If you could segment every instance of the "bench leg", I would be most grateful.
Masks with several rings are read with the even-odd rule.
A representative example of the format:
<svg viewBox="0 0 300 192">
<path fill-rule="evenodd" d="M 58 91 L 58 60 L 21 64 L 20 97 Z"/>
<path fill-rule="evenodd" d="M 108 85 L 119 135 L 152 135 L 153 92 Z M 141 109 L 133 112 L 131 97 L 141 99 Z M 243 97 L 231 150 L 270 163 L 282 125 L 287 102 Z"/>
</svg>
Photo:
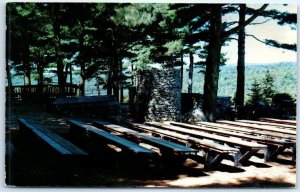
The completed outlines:
<svg viewBox="0 0 300 192">
<path fill-rule="evenodd" d="M 216 166 L 223 160 L 224 156 L 224 155 L 220 153 L 216 153 L 209 151 L 208 151 L 205 156 L 204 170 L 210 170 L 214 167 L 212 166 Z"/>
<path fill-rule="evenodd" d="M 241 153 L 239 160 L 240 163 L 246 162 L 247 161 L 255 154 L 260 150 L 258 149 L 250 149 L 252 150 L 247 150 L 243 153 Z"/>
<path fill-rule="evenodd" d="M 275 160 L 279 154 L 283 152 L 283 151 L 287 148 L 283 146 L 279 146 L 277 147 L 268 147 L 267 154 L 265 158 L 265 161 Z"/>
<path fill-rule="evenodd" d="M 234 165 L 234 167 L 237 167 L 242 165 L 240 162 L 240 160 L 242 155 L 240 151 L 236 153 L 234 153 L 232 154 Z"/>
</svg>

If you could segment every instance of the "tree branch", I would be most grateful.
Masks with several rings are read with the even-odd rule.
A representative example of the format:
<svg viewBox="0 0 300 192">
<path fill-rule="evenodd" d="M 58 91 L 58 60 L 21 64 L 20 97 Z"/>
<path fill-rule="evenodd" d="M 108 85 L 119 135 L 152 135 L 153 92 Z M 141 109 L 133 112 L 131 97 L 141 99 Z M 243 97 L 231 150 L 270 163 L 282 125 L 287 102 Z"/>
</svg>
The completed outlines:
<svg viewBox="0 0 300 192">
<path fill-rule="evenodd" d="M 261 8 L 256 11 L 250 18 L 246 20 L 244 25 L 240 26 L 238 26 L 229 30 L 224 32 L 224 34 L 223 39 L 224 39 L 229 36 L 237 32 L 242 28 L 248 25 L 249 24 L 259 16 L 260 12 L 262 12 L 268 5 L 269 4 L 264 4 Z"/>
<path fill-rule="evenodd" d="M 253 35 L 247 34 L 244 35 L 251 37 L 260 42 L 264 44 L 272 47 L 284 49 L 293 51 L 297 51 L 297 49 L 296 44 L 284 44 L 284 43 L 282 44 L 277 42 L 273 40 L 269 40 L 269 39 L 262 40 Z"/>
<path fill-rule="evenodd" d="M 226 28 L 233 25 L 238 24 L 238 21 L 233 21 L 235 22 L 227 22 L 226 24 Z"/>
<path fill-rule="evenodd" d="M 238 41 L 238 39 L 237 38 L 229 37 L 225 39 L 228 40 L 234 40 Z"/>
<path fill-rule="evenodd" d="M 268 19 L 268 20 L 261 22 L 248 24 L 251 25 L 257 25 L 266 23 L 270 21 L 272 19 Z"/>
<path fill-rule="evenodd" d="M 266 42 L 260 39 L 253 35 L 247 34 L 244 35 L 251 37 L 260 42 L 264 44 L 266 44 Z"/>
</svg>

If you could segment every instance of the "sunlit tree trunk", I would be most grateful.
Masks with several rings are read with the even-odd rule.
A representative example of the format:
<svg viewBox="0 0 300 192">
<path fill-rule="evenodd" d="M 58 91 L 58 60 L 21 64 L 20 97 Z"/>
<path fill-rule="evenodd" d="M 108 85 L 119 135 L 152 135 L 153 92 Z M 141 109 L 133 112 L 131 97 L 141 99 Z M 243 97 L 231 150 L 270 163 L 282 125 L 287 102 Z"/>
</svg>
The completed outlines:
<svg viewBox="0 0 300 192">
<path fill-rule="evenodd" d="M 192 93 L 193 81 L 193 73 L 194 63 L 193 52 L 191 51 L 189 52 L 190 62 L 189 68 L 188 81 L 188 93 Z"/>
<path fill-rule="evenodd" d="M 132 62 L 131 64 L 131 84 L 133 87 L 134 83 L 134 66 Z"/>
<path fill-rule="evenodd" d="M 181 54 L 181 68 L 180 72 L 181 84 L 181 91 L 182 93 L 183 83 L 183 78 L 184 66 L 183 55 L 183 51 Z"/>
</svg>

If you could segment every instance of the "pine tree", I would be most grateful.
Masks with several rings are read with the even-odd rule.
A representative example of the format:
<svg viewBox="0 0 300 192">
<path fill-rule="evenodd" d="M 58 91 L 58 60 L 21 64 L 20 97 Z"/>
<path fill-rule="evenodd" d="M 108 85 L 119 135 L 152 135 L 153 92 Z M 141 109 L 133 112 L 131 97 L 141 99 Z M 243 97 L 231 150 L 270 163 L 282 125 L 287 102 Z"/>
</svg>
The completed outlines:
<svg viewBox="0 0 300 192">
<path fill-rule="evenodd" d="M 272 99 L 275 93 L 274 86 L 274 79 L 272 75 L 271 75 L 269 70 L 268 69 L 263 80 L 262 81 L 262 96 L 270 105 L 272 101 Z"/>
<path fill-rule="evenodd" d="M 288 44 L 269 39 L 261 40 L 256 37 L 252 35 L 245 34 L 245 28 L 244 24 L 246 14 L 252 14 L 256 11 L 246 6 L 246 5 L 241 3 L 239 13 L 239 26 L 244 26 L 244 27 L 241 27 L 238 33 L 239 36 L 238 41 L 238 54 L 237 77 L 237 82 L 236 97 L 235 102 L 236 100 L 236 106 L 244 106 L 245 78 L 245 35 L 252 36 L 257 40 L 265 44 L 273 47 L 280 48 L 288 50 L 296 51 L 296 44 Z M 260 12 L 260 15 L 266 18 L 270 18 L 277 21 L 278 25 L 290 25 L 292 30 L 296 28 L 294 26 L 297 22 L 297 18 L 296 14 L 285 12 L 280 12 L 276 10 L 265 10 Z M 270 99 L 267 99 L 270 104 Z"/>
<path fill-rule="evenodd" d="M 250 88 L 251 93 L 249 95 L 250 99 L 249 97 L 249 103 L 253 105 L 257 105 L 259 101 L 261 101 L 263 97 L 262 90 L 261 86 L 255 78 L 254 81 L 251 85 L 251 90 Z"/>
</svg>

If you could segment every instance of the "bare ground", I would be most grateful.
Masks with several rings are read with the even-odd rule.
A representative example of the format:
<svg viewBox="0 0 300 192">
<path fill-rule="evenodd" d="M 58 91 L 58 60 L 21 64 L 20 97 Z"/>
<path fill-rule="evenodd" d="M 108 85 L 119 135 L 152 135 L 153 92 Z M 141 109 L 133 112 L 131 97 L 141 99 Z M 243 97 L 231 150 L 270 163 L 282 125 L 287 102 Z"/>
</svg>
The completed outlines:
<svg viewBox="0 0 300 192">
<path fill-rule="evenodd" d="M 118 153 L 114 154 L 110 153 L 94 158 L 71 160 L 57 157 L 38 147 L 33 145 L 31 141 L 19 141 L 16 136 L 17 130 L 17 124 L 16 119 L 22 117 L 27 118 L 36 123 L 38 123 L 57 132 L 63 136 L 67 137 L 68 127 L 66 123 L 66 119 L 72 117 L 66 114 L 59 114 L 47 113 L 43 105 L 32 105 L 16 105 L 11 108 L 6 108 L 6 141 L 11 140 L 14 146 L 14 150 L 7 144 L 6 169 L 6 184 L 10 186 L 24 186 L 45 187 L 49 186 L 60 187 L 146 187 L 170 187 L 189 188 L 194 187 L 217 188 L 230 187 L 265 188 L 290 188 L 296 186 L 296 168 L 291 161 L 291 151 L 287 150 L 274 162 L 262 163 L 262 159 L 253 156 L 247 164 L 238 168 L 233 167 L 231 162 L 227 160 L 223 160 L 221 165 L 212 171 L 204 172 L 202 163 L 187 159 L 182 162 L 163 159 L 153 159 L 151 158 L 143 159 Z M 87 117 L 83 118 L 77 117 L 84 121 L 89 122 L 96 119 Z"/>
</svg>

